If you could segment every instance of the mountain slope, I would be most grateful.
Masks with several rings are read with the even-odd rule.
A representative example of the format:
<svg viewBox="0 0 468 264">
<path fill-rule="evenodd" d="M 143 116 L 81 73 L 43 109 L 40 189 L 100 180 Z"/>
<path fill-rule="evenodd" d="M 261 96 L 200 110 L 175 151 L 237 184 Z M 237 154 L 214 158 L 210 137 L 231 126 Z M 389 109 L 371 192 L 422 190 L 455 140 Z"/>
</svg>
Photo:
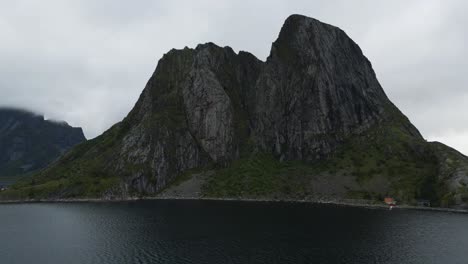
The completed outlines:
<svg viewBox="0 0 468 264">
<path fill-rule="evenodd" d="M 454 199 L 453 188 L 441 176 L 445 162 L 441 157 L 451 149 L 427 143 L 405 116 L 389 101 L 377 79 L 370 63 L 357 45 L 340 29 L 300 15 L 292 15 L 286 20 L 266 62 L 262 62 L 247 52 L 236 53 L 229 47 L 222 48 L 210 43 L 199 45 L 194 49 L 172 50 L 163 56 L 135 106 L 126 118 L 99 137 L 76 147 L 52 166 L 17 186 L 3 197 L 37 198 L 82 197 L 123 197 L 139 195 L 155 195 L 168 187 L 195 179 L 193 175 L 202 175 L 198 193 L 203 196 L 228 197 L 311 199 L 319 197 L 380 199 L 387 194 L 410 203 L 420 198 L 429 199 L 436 204 L 446 205 L 461 204 L 461 199 Z M 467 157 L 457 156 L 462 164 Z"/>
<path fill-rule="evenodd" d="M 0 108 L 0 184 L 10 184 L 9 179 L 17 179 L 19 175 L 27 173 L 43 168 L 75 145 L 85 140 L 83 133 L 81 128 L 74 128 L 65 123 L 61 123 L 44 120 L 43 116 L 38 115 L 22 110 L 6 108 Z"/>
</svg>

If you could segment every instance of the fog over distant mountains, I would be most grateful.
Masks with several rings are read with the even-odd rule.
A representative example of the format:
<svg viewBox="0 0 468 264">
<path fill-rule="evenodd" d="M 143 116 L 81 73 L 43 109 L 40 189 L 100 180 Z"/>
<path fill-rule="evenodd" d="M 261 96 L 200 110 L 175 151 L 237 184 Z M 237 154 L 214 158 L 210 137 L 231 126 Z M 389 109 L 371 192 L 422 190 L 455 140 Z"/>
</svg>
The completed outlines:
<svg viewBox="0 0 468 264">
<path fill-rule="evenodd" d="M 45 120 L 43 116 L 24 110 L 8 108 L 0 108 L 0 185 L 9 184 L 13 181 L 20 178 L 18 176 L 41 169 L 48 165 L 75 145 L 85 140 L 82 129 L 69 126 L 66 122 L 60 122 Z"/>
</svg>

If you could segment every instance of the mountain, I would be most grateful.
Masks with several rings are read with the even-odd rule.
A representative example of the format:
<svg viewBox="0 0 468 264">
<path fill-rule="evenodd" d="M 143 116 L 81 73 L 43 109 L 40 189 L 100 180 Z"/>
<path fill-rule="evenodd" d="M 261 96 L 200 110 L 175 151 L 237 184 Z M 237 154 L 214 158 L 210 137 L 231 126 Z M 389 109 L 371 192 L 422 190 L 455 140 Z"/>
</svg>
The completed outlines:
<svg viewBox="0 0 468 264">
<path fill-rule="evenodd" d="M 45 120 L 43 116 L 37 115 L 28 111 L 8 108 L 0 108 L 0 185 L 7 185 L 18 179 L 21 175 L 32 172 L 45 167 L 75 145 L 85 140 L 83 133 L 81 128 L 74 128 L 65 123 L 54 122 Z"/>
<path fill-rule="evenodd" d="M 79 145 L 51 166 L 1 196 L 5 198 L 52 198 L 97 197 L 112 198 L 153 195 L 174 196 L 298 199 L 357 199 L 380 200 L 388 194 L 406 203 L 414 203 L 419 199 L 426 199 L 439 206 L 465 206 L 468 196 L 467 157 L 440 143 L 428 143 L 419 132 L 388 98 L 379 83 L 370 63 L 361 50 L 341 29 L 301 15 L 292 15 L 285 22 L 265 62 L 259 60 L 249 53 L 242 51 L 236 54 L 230 47 L 220 47 L 212 43 L 201 44 L 194 49 L 171 50 L 163 56 L 133 109 L 123 121 L 116 124 L 99 137 Z"/>
</svg>

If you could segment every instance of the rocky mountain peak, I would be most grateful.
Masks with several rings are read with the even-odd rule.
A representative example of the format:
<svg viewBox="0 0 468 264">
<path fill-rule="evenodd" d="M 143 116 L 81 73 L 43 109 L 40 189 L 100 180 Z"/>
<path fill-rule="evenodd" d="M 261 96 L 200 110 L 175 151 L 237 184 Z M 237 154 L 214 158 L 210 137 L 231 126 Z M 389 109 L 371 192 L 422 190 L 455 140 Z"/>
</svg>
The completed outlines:
<svg viewBox="0 0 468 264">
<path fill-rule="evenodd" d="M 277 56 L 282 59 L 287 61 L 288 60 L 293 61 L 301 58 L 305 51 L 308 55 L 317 57 L 319 54 L 324 52 L 320 46 L 325 44 L 328 45 L 340 34 L 346 34 L 338 28 L 321 22 L 318 20 L 300 15 L 292 15 L 287 18 L 280 31 L 278 38 L 273 44 L 270 56 Z"/>
<path fill-rule="evenodd" d="M 273 43 L 270 55 L 267 60 L 256 84 L 257 101 L 256 106 L 256 134 L 260 134 L 259 145 L 268 150 L 273 151 L 283 159 L 314 160 L 333 151 L 340 141 L 351 135 L 355 135 L 384 120 L 397 111 L 385 94 L 377 79 L 371 65 L 358 46 L 341 29 L 301 15 L 292 15 L 285 22 L 277 40 Z"/>
<path fill-rule="evenodd" d="M 370 63 L 356 43 L 341 29 L 301 15 L 292 15 L 285 22 L 265 63 L 246 51 L 236 53 L 229 47 L 220 47 L 212 43 L 199 44 L 196 48 L 173 49 L 162 57 L 135 106 L 126 118 L 95 139 L 74 149 L 53 165 L 36 176 L 35 183 L 66 177 L 70 185 L 48 192 L 50 196 L 70 197 L 83 196 L 78 190 L 87 189 L 86 195 L 102 196 L 156 194 L 174 182 L 176 178 L 198 171 L 210 176 L 202 191 L 207 195 L 243 196 L 278 195 L 283 197 L 315 195 L 328 195 L 346 197 L 364 193 L 368 196 L 392 194 L 407 201 L 421 196 L 440 201 L 444 189 L 435 190 L 436 186 L 446 186 L 442 179 L 466 179 L 466 169 L 459 166 L 445 166 L 447 155 L 436 154 L 448 150 L 428 144 L 410 122 L 389 100 L 378 81 Z M 465 157 L 451 153 L 457 164 L 465 163 Z M 444 170 L 442 177 L 436 174 Z M 464 196 L 457 196 L 461 202 Z"/>
</svg>

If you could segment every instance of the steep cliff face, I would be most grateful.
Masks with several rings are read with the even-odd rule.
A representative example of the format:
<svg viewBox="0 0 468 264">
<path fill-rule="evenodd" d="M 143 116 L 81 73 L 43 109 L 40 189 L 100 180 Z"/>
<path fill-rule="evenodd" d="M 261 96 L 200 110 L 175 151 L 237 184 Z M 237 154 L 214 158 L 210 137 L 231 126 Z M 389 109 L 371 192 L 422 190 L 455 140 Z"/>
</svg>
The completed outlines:
<svg viewBox="0 0 468 264">
<path fill-rule="evenodd" d="M 172 183 L 187 179 L 194 173 L 207 175 L 199 193 L 206 196 L 277 197 L 302 198 L 316 196 L 367 198 L 372 199 L 391 194 L 408 201 L 426 197 L 439 202 L 444 195 L 446 183 L 438 175 L 442 164 L 435 148 L 426 143 L 418 131 L 409 121 L 388 99 L 378 81 L 370 63 L 357 45 L 340 29 L 300 15 L 293 15 L 287 19 L 265 63 L 246 52 L 235 53 L 230 47 L 219 47 L 211 43 L 200 45 L 193 49 L 172 50 L 163 56 L 135 106 L 126 118 L 99 137 L 75 148 L 55 164 L 34 177 L 34 182 L 18 185 L 16 195 L 34 197 L 52 197 L 154 195 Z"/>
<path fill-rule="evenodd" d="M 141 166 L 126 177 L 125 190 L 154 193 L 163 188 L 177 175 L 187 170 L 206 166 L 212 163 L 224 165 L 239 157 L 239 151 L 248 133 L 246 97 L 254 85 L 261 62 L 248 53 L 235 54 L 230 48 L 221 48 L 209 42 L 194 49 L 174 50 L 165 55 L 160 61 L 156 70 L 135 107 L 124 122 L 130 124 L 129 132 L 123 137 L 116 173 L 125 169 L 129 164 Z"/>
<path fill-rule="evenodd" d="M 26 111 L 6 108 L 0 108 L 0 184 L 9 184 L 12 177 L 18 175 L 30 172 L 44 167 L 75 145 L 85 140 L 83 133 L 81 128 L 74 128 L 65 123 L 59 123 L 44 120 L 43 116 L 37 115 Z"/>
<path fill-rule="evenodd" d="M 378 82 L 370 63 L 363 55 L 359 47 L 340 29 L 305 17 L 296 15 L 288 18 L 272 48 L 256 86 L 256 100 L 254 128 L 257 143 L 265 150 L 274 152 L 282 159 L 296 159 L 312 161 L 333 151 L 342 140 L 351 135 L 360 133 L 388 117 L 387 109 L 393 107 Z"/>
</svg>

